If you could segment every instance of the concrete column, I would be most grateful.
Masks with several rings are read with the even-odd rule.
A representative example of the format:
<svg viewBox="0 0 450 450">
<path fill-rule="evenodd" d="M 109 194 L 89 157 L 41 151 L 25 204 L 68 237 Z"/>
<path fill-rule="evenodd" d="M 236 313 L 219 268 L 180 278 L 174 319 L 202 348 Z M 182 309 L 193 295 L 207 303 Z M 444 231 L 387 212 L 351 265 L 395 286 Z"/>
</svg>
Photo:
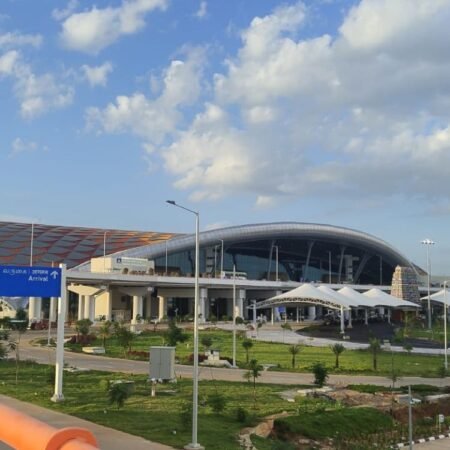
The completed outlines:
<svg viewBox="0 0 450 450">
<path fill-rule="evenodd" d="M 208 289 L 204 288 L 200 288 L 199 295 L 199 303 L 198 307 L 199 309 L 198 314 L 199 322 L 204 323 L 206 320 L 206 306 L 208 298 Z"/>
<path fill-rule="evenodd" d="M 348 319 L 348 328 L 351 329 L 352 329 L 352 311 L 351 309 L 347 312 L 349 312 Z"/>
<path fill-rule="evenodd" d="M 33 319 L 35 319 L 36 315 L 36 298 L 34 297 L 29 297 L 28 312 L 29 323 L 32 323 Z"/>
<path fill-rule="evenodd" d="M 236 308 L 236 316 L 238 316 L 244 318 L 244 303 L 246 296 L 246 290 L 244 289 L 240 289 L 237 291 Z"/>
<path fill-rule="evenodd" d="M 365 317 L 365 325 L 368 325 L 368 309 L 366 308 L 364 309 Z"/>
<path fill-rule="evenodd" d="M 90 312 L 91 296 L 85 295 L 84 298 L 84 309 L 83 318 L 86 319 L 90 319 Z"/>
<path fill-rule="evenodd" d="M 161 320 L 162 320 L 164 316 L 167 316 L 167 301 L 165 297 L 159 296 L 158 295 L 159 302 L 158 319 Z"/>
<path fill-rule="evenodd" d="M 388 308 L 387 313 L 387 318 L 389 325 L 391 322 L 391 310 L 392 309 Z"/>
<path fill-rule="evenodd" d="M 109 290 L 105 292 L 104 297 L 105 297 L 106 309 L 105 319 L 109 321 L 113 320 L 112 319 L 112 294 L 110 290 Z"/>
<path fill-rule="evenodd" d="M 299 308 L 297 305 L 296 310 L 296 322 L 299 323 Z"/>
<path fill-rule="evenodd" d="M 308 307 L 308 319 L 310 320 L 314 320 L 316 317 L 316 308 L 315 306 L 312 306 Z"/>
<path fill-rule="evenodd" d="M 57 312 L 58 298 L 54 297 L 52 297 L 51 299 L 50 297 L 49 310 L 49 322 L 56 322 L 57 316 Z"/>
<path fill-rule="evenodd" d="M 79 293 L 78 300 L 78 320 L 82 320 L 84 317 L 85 300 L 85 296 L 80 294 Z"/>
<path fill-rule="evenodd" d="M 133 297 L 132 314 L 132 318 L 131 323 L 136 325 L 137 321 L 136 317 L 138 316 L 142 317 L 143 309 L 143 301 L 142 296 L 135 295 Z"/>
<path fill-rule="evenodd" d="M 94 296 L 90 296 L 89 311 L 89 318 L 93 323 L 95 320 L 95 305 L 96 299 Z"/>
<path fill-rule="evenodd" d="M 42 308 L 42 303 L 41 298 L 37 297 L 29 297 L 29 311 L 28 313 L 29 323 L 39 321 L 41 320 Z"/>
<path fill-rule="evenodd" d="M 274 325 L 275 308 L 276 307 L 272 307 L 271 310 L 271 324 Z"/>
</svg>

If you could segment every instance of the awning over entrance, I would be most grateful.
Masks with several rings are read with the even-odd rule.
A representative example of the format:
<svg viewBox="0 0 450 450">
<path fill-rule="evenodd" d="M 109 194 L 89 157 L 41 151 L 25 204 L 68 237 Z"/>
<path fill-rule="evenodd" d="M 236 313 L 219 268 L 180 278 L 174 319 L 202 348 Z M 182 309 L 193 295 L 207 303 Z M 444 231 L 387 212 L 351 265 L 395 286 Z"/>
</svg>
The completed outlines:
<svg viewBox="0 0 450 450">
<path fill-rule="evenodd" d="M 434 302 L 439 303 L 443 305 L 447 302 L 447 306 L 450 302 L 450 291 L 447 289 L 443 289 L 431 295 L 430 296 L 430 300 Z M 420 299 L 423 301 L 427 301 L 429 296 L 425 296 Z"/>
<path fill-rule="evenodd" d="M 284 305 L 297 305 L 301 304 L 306 305 L 310 305 L 323 306 L 327 308 L 339 310 L 342 308 L 349 309 L 352 305 L 350 301 L 341 298 L 337 295 L 332 295 L 317 288 L 310 284 L 306 283 L 290 291 L 257 303 L 256 308 L 260 309 Z"/>
<path fill-rule="evenodd" d="M 256 304 L 256 308 L 260 309 L 274 307 L 284 305 L 306 305 L 323 306 L 327 308 L 339 310 L 342 309 L 348 310 L 352 308 L 366 308 L 385 307 L 395 309 L 418 309 L 420 306 L 414 303 L 400 299 L 385 293 L 378 289 L 374 288 L 361 294 L 347 287 L 335 291 L 326 286 L 316 287 L 308 283 L 306 283 L 292 290 L 260 302 Z"/>
<path fill-rule="evenodd" d="M 374 306 L 387 307 L 397 309 L 416 309 L 420 307 L 420 305 L 395 297 L 391 295 L 387 294 L 379 289 L 374 288 L 361 294 L 372 300 Z"/>
</svg>

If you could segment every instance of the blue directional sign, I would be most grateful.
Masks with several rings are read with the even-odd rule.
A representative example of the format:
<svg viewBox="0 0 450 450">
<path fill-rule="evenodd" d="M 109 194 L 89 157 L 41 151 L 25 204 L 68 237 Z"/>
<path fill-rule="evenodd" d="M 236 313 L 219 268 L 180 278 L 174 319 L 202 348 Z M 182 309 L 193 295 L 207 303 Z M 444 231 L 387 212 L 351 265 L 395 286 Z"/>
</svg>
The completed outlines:
<svg viewBox="0 0 450 450">
<path fill-rule="evenodd" d="M 7 297 L 61 297 L 61 268 L 32 266 L 30 267 L 17 266 L 0 266 L 0 295 Z"/>
</svg>

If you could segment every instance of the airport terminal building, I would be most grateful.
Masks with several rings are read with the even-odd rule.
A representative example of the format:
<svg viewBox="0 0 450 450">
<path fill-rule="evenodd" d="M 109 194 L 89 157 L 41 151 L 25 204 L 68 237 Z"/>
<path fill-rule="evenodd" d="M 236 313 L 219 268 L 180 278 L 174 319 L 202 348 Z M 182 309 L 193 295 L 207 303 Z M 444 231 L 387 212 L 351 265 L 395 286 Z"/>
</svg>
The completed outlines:
<svg viewBox="0 0 450 450">
<path fill-rule="evenodd" d="M 193 313 L 193 296 L 195 265 L 195 235 L 158 232 L 140 232 L 103 229 L 0 222 L 0 265 L 24 265 L 49 266 L 64 263 L 68 267 L 69 319 L 89 318 L 94 321 L 100 318 L 137 321 L 174 315 L 187 316 Z M 389 286 L 396 266 L 410 267 L 417 272 L 421 271 L 390 244 L 364 232 L 328 225 L 292 222 L 236 226 L 201 232 L 199 238 L 201 318 L 232 316 L 232 298 L 237 296 L 238 315 L 248 317 L 248 306 L 252 300 L 263 300 L 308 282 L 321 283 L 336 287 L 343 284 L 358 286 Z M 29 318 L 37 320 L 53 315 L 51 300 L 32 298 L 29 303 Z M 3 299 L 0 308 L 14 308 L 14 300 Z"/>
</svg>

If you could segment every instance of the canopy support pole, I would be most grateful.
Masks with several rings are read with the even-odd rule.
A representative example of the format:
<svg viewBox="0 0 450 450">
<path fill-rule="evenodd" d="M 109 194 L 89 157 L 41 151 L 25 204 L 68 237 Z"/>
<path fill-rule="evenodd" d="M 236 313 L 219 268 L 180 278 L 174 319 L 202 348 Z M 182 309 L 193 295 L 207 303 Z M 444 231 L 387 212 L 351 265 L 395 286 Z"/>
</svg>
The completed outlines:
<svg viewBox="0 0 450 450">
<path fill-rule="evenodd" d="M 343 306 L 341 306 L 340 311 L 340 322 L 341 328 L 340 333 L 343 334 L 345 333 L 345 324 L 344 313 Z"/>
</svg>

